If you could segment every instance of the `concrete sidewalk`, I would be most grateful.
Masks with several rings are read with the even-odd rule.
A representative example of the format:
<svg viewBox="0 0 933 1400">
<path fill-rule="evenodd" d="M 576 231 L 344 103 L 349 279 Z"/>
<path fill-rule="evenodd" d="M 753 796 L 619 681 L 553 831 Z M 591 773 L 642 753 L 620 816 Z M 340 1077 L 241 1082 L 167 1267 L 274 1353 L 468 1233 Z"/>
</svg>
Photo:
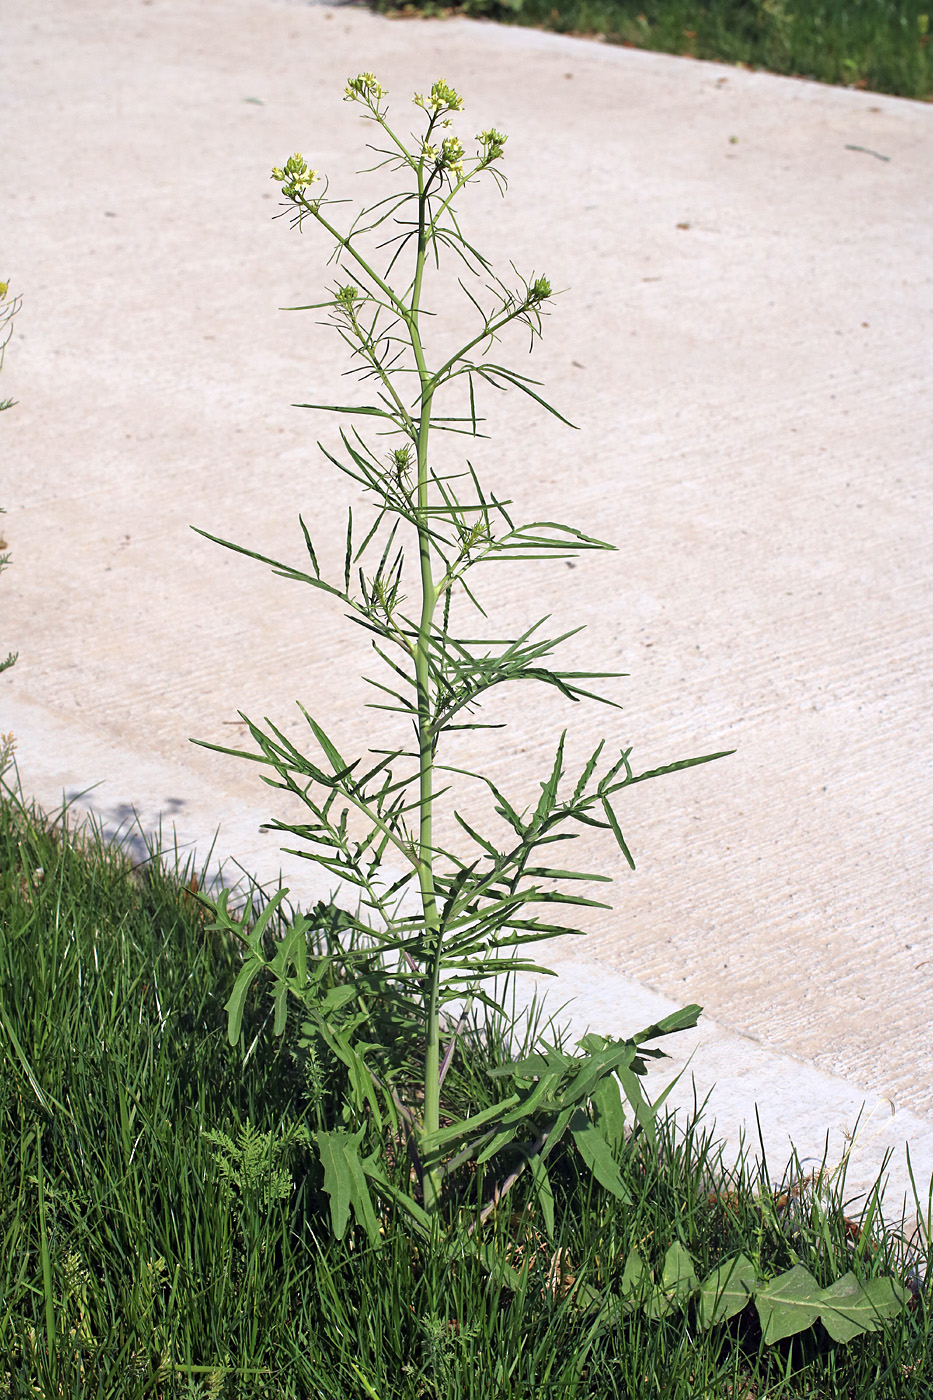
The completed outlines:
<svg viewBox="0 0 933 1400">
<path fill-rule="evenodd" d="M 99 782 L 85 803 L 114 827 L 133 809 L 205 844 L 220 823 L 219 848 L 265 879 L 284 861 L 259 825 L 276 807 L 250 768 L 191 747 L 188 736 L 236 744 L 238 709 L 300 733 L 296 698 L 324 717 L 348 751 L 375 742 L 363 705 L 367 650 L 337 610 L 191 534 L 190 523 L 294 562 L 301 558 L 300 509 L 336 560 L 349 489 L 315 449 L 335 424 L 289 407 L 340 393 L 338 343 L 313 317 L 275 309 L 320 296 L 328 248 L 278 221 L 269 168 L 297 148 L 352 196 L 367 130 L 340 97 L 347 75 L 372 68 L 404 111 L 411 94 L 442 75 L 465 95 L 464 136 L 492 124 L 507 132 L 508 199 L 480 191 L 461 206 L 471 239 L 504 270 L 546 273 L 561 295 L 530 368 L 581 429 L 566 431 L 520 402 L 489 402 L 491 440 L 469 453 L 483 476 L 529 517 L 562 519 L 619 544 L 571 570 L 521 565 L 490 579 L 483 594 L 504 636 L 549 610 L 560 630 L 587 621 L 566 662 L 630 673 L 617 689 L 626 713 L 566 708 L 550 691 L 496 701 L 507 730 L 462 741 L 456 757 L 530 798 L 566 723 L 578 753 L 600 737 L 633 747 L 639 767 L 729 747 L 731 759 L 635 789 L 622 818 L 639 870 L 629 875 L 608 843 L 593 842 L 590 866 L 618 875 L 614 912 L 591 919 L 589 938 L 555 952 L 581 1021 L 630 1032 L 646 1008 L 700 1001 L 710 1017 L 693 1064 L 701 1085 L 720 1080 L 717 1120 L 732 1133 L 770 1103 L 778 1158 L 790 1134 L 806 1157 L 865 1103 L 902 1165 L 906 1139 L 927 1182 L 933 1169 L 933 966 L 929 921 L 930 815 L 929 202 L 933 110 L 921 104 L 476 22 L 392 22 L 361 9 L 261 0 L 8 0 L 4 28 L 2 274 L 25 298 L 1 386 L 20 403 L 0 420 L 0 505 L 14 566 L 0 581 L 0 650 L 19 648 L 20 663 L 0 678 L 0 729 L 16 731 L 23 788 L 48 805 Z"/>
</svg>

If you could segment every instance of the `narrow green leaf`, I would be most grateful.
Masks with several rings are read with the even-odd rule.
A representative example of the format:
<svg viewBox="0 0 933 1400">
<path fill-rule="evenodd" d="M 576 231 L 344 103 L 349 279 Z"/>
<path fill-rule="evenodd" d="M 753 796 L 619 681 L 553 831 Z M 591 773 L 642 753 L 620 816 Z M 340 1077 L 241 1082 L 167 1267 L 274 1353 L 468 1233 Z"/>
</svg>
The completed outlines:
<svg viewBox="0 0 933 1400">
<path fill-rule="evenodd" d="M 561 1110 L 548 1132 L 548 1138 L 540 1154 L 543 1161 L 555 1149 L 561 1140 L 576 1110 L 571 1107 Z"/>
<path fill-rule="evenodd" d="M 549 815 L 555 804 L 558 788 L 563 771 L 563 755 L 567 731 L 563 731 L 558 744 L 551 772 L 546 782 L 541 784 L 541 795 L 534 814 L 533 824 L 538 825 Z"/>
<path fill-rule="evenodd" d="M 322 999 L 319 1008 L 322 1013 L 328 1013 L 338 1010 L 354 999 L 356 995 L 356 988 L 346 984 L 342 984 L 329 989 Z"/>
<path fill-rule="evenodd" d="M 48 1230 L 46 1214 L 46 1206 L 41 1138 L 42 1134 L 40 1126 L 36 1132 L 37 1183 L 40 1231 L 40 1250 L 43 1287 L 47 1353 L 50 1360 L 56 1355 L 56 1314 Z"/>
<path fill-rule="evenodd" d="M 757 1274 L 754 1266 L 743 1253 L 721 1265 L 704 1280 L 700 1288 L 698 1303 L 698 1324 L 701 1329 L 706 1329 L 720 1322 L 728 1320 L 743 1310 L 754 1294 L 757 1283 Z"/>
<path fill-rule="evenodd" d="M 558 1050 L 554 1045 L 546 1045 L 543 1053 L 529 1055 L 513 1064 L 490 1070 L 489 1074 L 494 1077 L 501 1075 L 512 1075 L 520 1079 L 537 1078 L 549 1073 L 562 1073 L 571 1068 L 577 1063 L 577 1057 Z"/>
<path fill-rule="evenodd" d="M 271 899 L 266 902 L 253 928 L 248 935 L 251 946 L 256 950 L 260 948 L 262 938 L 271 919 L 278 911 L 280 906 L 290 891 L 284 887 L 279 889 Z"/>
<path fill-rule="evenodd" d="M 542 1076 L 530 1094 L 515 1107 L 503 1115 L 503 1124 L 517 1123 L 534 1113 L 543 1101 L 547 1099 L 554 1093 L 561 1078 L 560 1073 L 550 1073 Z"/>
<path fill-rule="evenodd" d="M 477 1130 L 502 1117 L 510 1109 L 520 1101 L 518 1094 L 512 1094 L 501 1103 L 492 1105 L 469 1118 L 444 1128 L 433 1134 L 425 1134 L 421 1140 L 425 1152 L 436 1152 L 442 1148 L 473 1134 Z"/>
<path fill-rule="evenodd" d="M 473 1251 L 491 1277 L 514 1292 L 519 1292 L 523 1285 L 525 1269 L 521 1274 L 509 1265 L 497 1249 L 493 1241 L 476 1241 Z"/>
<path fill-rule="evenodd" d="M 296 922 L 295 929 L 297 935 L 294 951 L 294 959 L 296 976 L 299 988 L 304 990 L 307 980 L 307 933 L 311 926 L 311 921 L 303 916 Z"/>
<path fill-rule="evenodd" d="M 277 575 L 295 581 L 303 582 L 348 601 L 344 593 L 314 576 L 305 574 L 269 557 L 213 535 L 193 525 L 192 530 L 210 541 L 239 554 L 269 565 Z M 203 741 L 192 740 L 197 744 Z"/>
<path fill-rule="evenodd" d="M 638 1075 L 628 1066 L 620 1066 L 616 1072 L 628 1101 L 634 1112 L 637 1120 L 653 1149 L 656 1149 L 656 1134 L 654 1109 L 643 1093 Z"/>
<path fill-rule="evenodd" d="M 331 412 L 350 415 L 376 416 L 396 421 L 397 415 L 373 406 L 352 406 L 297 403 L 290 406 L 314 410 Z"/>
<path fill-rule="evenodd" d="M 572 799 L 574 803 L 580 799 L 589 783 L 605 744 L 605 740 L 601 740 L 591 755 L 581 773 L 574 790 Z"/>
<path fill-rule="evenodd" d="M 284 1033 L 287 1022 L 287 1000 L 288 986 L 284 982 L 279 988 L 274 999 L 274 1011 L 273 1034 L 277 1037 Z"/>
<path fill-rule="evenodd" d="M 648 1305 L 651 1316 L 660 1317 L 671 1311 L 683 1308 L 698 1287 L 699 1283 L 691 1255 L 680 1241 L 675 1241 L 666 1252 L 659 1286 Z"/>
<path fill-rule="evenodd" d="M 617 1042 L 610 1041 L 602 1047 L 594 1051 L 579 1061 L 580 1069 L 564 1090 L 564 1101 L 568 1103 L 591 1098 L 597 1085 L 605 1076 L 614 1072 L 620 1074 L 632 1061 L 635 1054 L 635 1046 L 631 1041 Z"/>
<path fill-rule="evenodd" d="M 361 1166 L 367 1178 L 376 1183 L 381 1193 L 405 1211 L 417 1232 L 424 1238 L 429 1238 L 432 1230 L 432 1220 L 422 1206 L 410 1196 L 402 1191 L 389 1180 L 377 1159 L 378 1154 L 374 1153 L 369 1157 L 361 1159 Z"/>
<path fill-rule="evenodd" d="M 352 1357 L 347 1357 L 347 1362 L 369 1399 L 370 1400 L 383 1400 L 383 1398 L 370 1381 L 355 1362 Z"/>
<path fill-rule="evenodd" d="M 67 1114 L 67 1109 L 56 1099 L 51 1099 L 45 1094 L 16 1034 L 14 1027 L 8 1018 L 4 1007 L 0 1003 L 0 1023 L 8 1036 L 13 1049 L 14 1054 L 27 1078 L 39 1104 L 45 1112 L 52 1116 L 51 1103 L 63 1115 Z"/>
<path fill-rule="evenodd" d="M 659 776 L 663 776 L 714 761 L 733 754 L 734 750 L 720 751 L 690 759 L 677 761 L 634 776 L 624 784 L 642 782 Z"/>
<path fill-rule="evenodd" d="M 300 950 L 306 948 L 306 932 L 310 922 L 302 918 L 296 922 L 280 942 L 270 965 L 270 969 L 275 976 L 286 977 L 290 966 L 298 960 Z"/>
<path fill-rule="evenodd" d="M 630 1039 L 640 1046 L 643 1042 L 695 1027 L 702 1012 L 702 1007 L 696 1004 L 692 1004 L 680 1010 L 671 1014 L 639 1032 Z"/>
<path fill-rule="evenodd" d="M 357 1109 L 361 1112 L 367 1103 L 371 1107 L 375 1127 L 382 1128 L 382 1116 L 373 1078 L 365 1061 L 365 1051 L 371 1047 L 364 1044 L 351 1044 L 351 1036 L 362 1018 L 358 1017 L 344 1028 L 321 1027 L 323 1037 L 328 1045 L 347 1067 Z"/>
<path fill-rule="evenodd" d="M 608 800 L 604 796 L 601 800 L 602 806 L 617 843 L 628 864 L 633 871 L 635 870 L 635 862 L 627 845 L 615 814 Z"/>
<path fill-rule="evenodd" d="M 236 979 L 230 996 L 224 1008 L 228 1017 L 227 1031 L 229 1043 L 235 1046 L 239 1040 L 245 1001 L 249 988 L 263 966 L 261 959 L 251 957 L 244 964 Z"/>
<path fill-rule="evenodd" d="M 477 1164 L 481 1165 L 490 1160 L 505 1146 L 514 1139 L 518 1131 L 518 1125 L 514 1124 L 503 1128 L 495 1134 L 489 1143 L 477 1157 Z"/>
<path fill-rule="evenodd" d="M 528 1158 L 529 1168 L 534 1187 L 544 1220 L 548 1239 L 553 1241 L 555 1228 L 553 1192 L 545 1164 L 539 1152 Z"/>
<path fill-rule="evenodd" d="M 625 1142 L 625 1115 L 618 1082 L 614 1076 L 607 1075 L 597 1085 L 592 1094 L 593 1103 L 596 1110 L 595 1126 L 601 1134 L 614 1155 L 618 1154 Z"/>
<path fill-rule="evenodd" d="M 382 1238 L 359 1153 L 359 1147 L 365 1132 L 364 1126 L 352 1138 L 348 1139 L 344 1149 L 344 1153 L 351 1179 L 351 1200 L 357 1221 L 363 1227 L 371 1244 L 378 1247 L 382 1242 Z"/>
<path fill-rule="evenodd" d="M 335 773 L 347 773 L 352 765 L 348 765 L 336 747 L 328 737 L 323 729 L 299 701 L 299 706 L 316 740 L 328 759 Z"/>
<path fill-rule="evenodd" d="M 299 513 L 299 521 L 305 541 L 307 550 L 314 570 L 315 576 L 320 580 L 320 570 L 317 558 L 309 532 L 304 520 Z"/>
<path fill-rule="evenodd" d="M 527 867 L 524 874 L 529 878 L 534 879 L 563 880 L 580 880 L 590 882 L 597 882 L 612 883 L 612 877 L 598 874 L 555 867 Z"/>
<path fill-rule="evenodd" d="M 584 1161 L 598 1182 L 624 1203 L 631 1204 L 631 1197 L 621 1178 L 618 1166 L 606 1141 L 582 1111 L 576 1110 L 569 1122 L 569 1129 Z"/>
<path fill-rule="evenodd" d="M 499 853 L 495 847 L 488 841 L 477 833 L 473 828 L 469 826 L 459 813 L 455 811 L 454 816 L 457 821 L 476 844 L 486 851 L 494 860 L 499 858 Z M 465 728 L 469 726 L 461 726 Z"/>
</svg>

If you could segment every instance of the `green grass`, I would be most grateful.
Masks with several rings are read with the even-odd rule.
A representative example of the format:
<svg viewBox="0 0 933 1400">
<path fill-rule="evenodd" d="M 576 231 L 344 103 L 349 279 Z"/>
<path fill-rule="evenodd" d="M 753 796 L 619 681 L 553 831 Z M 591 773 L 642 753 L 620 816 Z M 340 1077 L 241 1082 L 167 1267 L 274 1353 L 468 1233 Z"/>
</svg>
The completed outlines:
<svg viewBox="0 0 933 1400">
<path fill-rule="evenodd" d="M 622 1150 L 622 1170 L 633 1204 L 624 1207 L 576 1169 L 570 1148 L 554 1169 L 556 1238 L 548 1243 L 521 1179 L 486 1232 L 495 1258 L 523 1275 L 517 1290 L 473 1257 L 447 1258 L 415 1242 L 386 1211 L 382 1248 L 372 1249 L 360 1232 L 333 1241 L 317 1166 L 295 1137 L 297 1127 L 328 1119 L 337 1066 L 299 1058 L 293 1043 L 274 1040 L 261 987 L 248 1007 L 241 1042 L 229 1047 L 223 1008 L 240 962 L 237 948 L 206 929 L 197 901 L 184 889 L 191 869 L 165 874 L 157 860 L 136 868 L 124 853 L 45 818 L 8 792 L 0 808 L 0 1394 L 16 1397 L 326 1397 L 339 1400 L 487 1397 L 756 1397 L 915 1397 L 933 1393 L 933 1328 L 926 1290 L 880 1333 L 835 1346 L 819 1327 L 786 1343 L 764 1347 L 753 1306 L 726 1325 L 698 1335 L 691 1309 L 657 1321 L 610 1304 L 632 1245 L 655 1265 L 679 1238 L 704 1273 L 741 1249 L 766 1273 L 778 1273 L 799 1259 L 825 1284 L 846 1271 L 926 1275 L 927 1258 L 908 1260 L 898 1236 L 876 1225 L 854 1243 L 836 1198 L 809 1191 L 774 1192 L 745 1166 L 729 1169 L 699 1121 L 661 1124 L 657 1154 L 636 1133 Z M 480 1106 L 493 1092 L 484 1068 L 505 1052 L 492 1031 L 476 1038 L 449 1089 L 463 1107 Z M 223 1130 L 238 1150 L 224 1154 L 205 1134 Z M 320 910 L 322 946 L 333 932 L 332 914 Z"/>
<path fill-rule="evenodd" d="M 567 0 L 458 0 L 452 5 L 436 0 L 377 0 L 380 9 L 488 15 L 503 22 L 541 27 L 561 33 L 602 36 L 612 43 L 734 64 L 923 100 L 933 98 L 933 72 L 929 44 L 930 0 L 755 0 Z"/>
</svg>

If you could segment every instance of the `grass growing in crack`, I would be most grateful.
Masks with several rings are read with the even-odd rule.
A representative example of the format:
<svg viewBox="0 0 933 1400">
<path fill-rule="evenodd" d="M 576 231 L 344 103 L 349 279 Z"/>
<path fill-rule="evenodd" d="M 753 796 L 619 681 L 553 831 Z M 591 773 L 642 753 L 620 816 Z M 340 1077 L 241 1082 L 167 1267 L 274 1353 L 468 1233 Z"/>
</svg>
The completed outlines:
<svg viewBox="0 0 933 1400">
<path fill-rule="evenodd" d="M 226 1043 L 224 1006 L 242 961 L 236 945 L 209 933 L 191 891 L 191 867 L 166 875 L 156 859 L 136 867 L 121 851 L 45 818 L 8 791 L 0 807 L 0 1391 L 12 1397 L 334 1397 L 636 1397 L 916 1397 L 933 1390 L 933 1327 L 925 1288 L 879 1332 L 838 1347 L 819 1325 L 784 1343 L 765 1347 L 754 1306 L 703 1332 L 692 1306 L 656 1318 L 617 1303 L 632 1248 L 656 1271 L 675 1242 L 689 1251 L 700 1276 L 741 1251 L 768 1277 L 801 1262 L 823 1285 L 853 1266 L 861 1277 L 925 1276 L 929 1257 L 908 1258 L 901 1240 L 878 1221 L 860 1233 L 842 1215 L 840 1182 L 826 1197 L 793 1165 L 774 1188 L 743 1163 L 731 1168 L 698 1119 L 659 1121 L 657 1151 L 635 1132 L 619 1156 L 630 1203 L 624 1206 L 581 1169 L 570 1144 L 553 1165 L 555 1236 L 547 1240 L 533 1193 L 523 1179 L 483 1229 L 501 1270 L 430 1250 L 383 1209 L 379 1248 L 358 1227 L 334 1240 L 317 1162 L 301 1139 L 340 1102 L 339 1066 L 261 1033 L 266 1015 L 260 992 L 246 1006 L 240 1043 Z M 493 1030 L 474 1039 L 449 1090 L 460 1113 L 488 1102 L 497 1082 L 484 1071 L 507 1054 Z M 327 946 L 329 910 L 320 908 L 314 937 Z"/>
</svg>

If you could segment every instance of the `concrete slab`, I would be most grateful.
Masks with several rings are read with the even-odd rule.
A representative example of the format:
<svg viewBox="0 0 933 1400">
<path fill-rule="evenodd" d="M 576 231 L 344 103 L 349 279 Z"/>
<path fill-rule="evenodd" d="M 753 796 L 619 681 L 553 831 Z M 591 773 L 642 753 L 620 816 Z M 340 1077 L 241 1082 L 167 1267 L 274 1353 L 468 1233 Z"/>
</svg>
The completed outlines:
<svg viewBox="0 0 933 1400">
<path fill-rule="evenodd" d="M 338 346 L 314 321 L 275 310 L 320 294 L 327 248 L 277 222 L 269 166 L 299 148 L 349 194 L 358 193 L 362 123 L 339 99 L 347 75 L 372 68 L 399 101 L 443 75 L 466 97 L 464 133 L 493 124 L 509 133 L 507 201 L 482 192 L 463 206 L 472 238 L 493 257 L 565 286 L 531 368 L 581 427 L 572 434 L 517 403 L 491 404 L 493 439 L 470 456 L 524 515 L 562 519 L 616 541 L 620 552 L 552 571 L 521 566 L 491 579 L 484 595 L 505 632 L 549 610 L 558 625 L 590 624 L 567 660 L 631 673 L 618 689 L 626 714 L 564 708 L 550 693 L 503 698 L 495 713 L 510 726 L 492 739 L 461 741 L 455 755 L 530 798 L 565 722 L 580 753 L 599 736 L 633 746 L 641 767 L 718 748 L 738 750 L 723 763 L 636 789 L 622 817 L 639 871 L 624 874 L 609 844 L 593 843 L 591 865 L 618 876 L 615 913 L 590 919 L 588 940 L 556 950 L 566 991 L 577 989 L 581 1018 L 605 1030 L 631 1031 L 645 1006 L 701 1002 L 711 1018 L 693 1064 L 701 1085 L 720 1080 L 717 1120 L 733 1133 L 771 1103 L 774 1135 L 809 1156 L 865 1102 L 899 1156 L 908 1140 L 927 1180 L 933 1170 L 930 915 L 929 195 L 933 112 L 925 105 L 470 21 L 397 23 L 357 9 L 260 0 L 7 0 L 3 52 L 3 274 L 26 296 L 2 385 L 20 404 L 1 419 L 0 502 L 15 565 L 0 583 L 0 649 L 19 647 L 20 664 L 0 679 L 0 729 L 17 731 L 23 787 L 47 804 L 101 781 L 86 803 L 114 825 L 133 808 L 203 842 L 221 825 L 221 848 L 267 879 L 282 859 L 258 824 L 276 810 L 251 770 L 187 745 L 189 735 L 229 743 L 239 708 L 299 733 L 296 698 L 328 717 L 348 750 L 375 741 L 358 676 L 367 654 L 337 610 L 191 535 L 190 523 L 297 561 L 301 509 L 338 557 L 341 509 L 354 498 L 314 447 L 335 425 L 288 407 L 335 393 Z"/>
</svg>

